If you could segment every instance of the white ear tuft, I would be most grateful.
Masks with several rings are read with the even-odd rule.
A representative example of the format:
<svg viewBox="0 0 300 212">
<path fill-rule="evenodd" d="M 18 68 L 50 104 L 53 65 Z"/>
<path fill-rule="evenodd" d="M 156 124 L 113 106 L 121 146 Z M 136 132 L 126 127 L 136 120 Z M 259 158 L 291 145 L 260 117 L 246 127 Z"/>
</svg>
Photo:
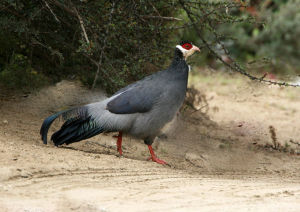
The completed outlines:
<svg viewBox="0 0 300 212">
<path fill-rule="evenodd" d="M 181 45 L 177 45 L 176 48 L 178 48 L 183 54 L 184 56 L 188 50 L 184 49 Z"/>
</svg>

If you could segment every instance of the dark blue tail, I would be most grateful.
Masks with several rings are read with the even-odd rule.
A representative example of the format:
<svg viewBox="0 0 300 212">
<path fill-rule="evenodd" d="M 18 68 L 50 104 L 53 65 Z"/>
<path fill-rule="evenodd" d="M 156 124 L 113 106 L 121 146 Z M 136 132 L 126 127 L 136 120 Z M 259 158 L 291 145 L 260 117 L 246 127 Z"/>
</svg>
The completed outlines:
<svg viewBox="0 0 300 212">
<path fill-rule="evenodd" d="M 42 125 L 40 130 L 40 134 L 44 144 L 47 144 L 47 137 L 48 131 L 51 125 L 56 118 L 57 118 L 66 111 L 62 111 L 60 112 L 55 114 L 45 119 Z"/>
<path fill-rule="evenodd" d="M 67 121 L 62 125 L 60 129 L 51 136 L 51 140 L 53 141 L 56 146 L 64 144 L 68 144 L 80 141 L 94 136 L 103 132 L 104 130 L 100 127 L 98 125 L 91 116 L 89 116 L 86 107 L 77 108 L 72 110 L 62 111 L 46 118 L 43 123 L 41 127 L 40 133 L 44 144 L 47 144 L 47 134 L 50 127 L 54 120 L 61 116 Z"/>
<path fill-rule="evenodd" d="M 89 116 L 90 117 L 77 117 L 69 119 L 62 125 L 61 129 L 54 133 L 51 137 L 51 138 L 56 146 L 64 144 L 68 144 L 80 141 L 86 139 L 87 139 L 101 133 L 104 131 L 102 128 L 98 127 L 97 123 Z"/>
</svg>

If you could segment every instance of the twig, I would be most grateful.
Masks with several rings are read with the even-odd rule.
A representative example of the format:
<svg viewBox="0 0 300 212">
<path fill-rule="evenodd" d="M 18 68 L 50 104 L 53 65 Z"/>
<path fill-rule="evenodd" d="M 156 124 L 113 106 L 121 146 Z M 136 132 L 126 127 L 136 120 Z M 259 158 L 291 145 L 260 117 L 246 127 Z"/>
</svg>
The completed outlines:
<svg viewBox="0 0 300 212">
<path fill-rule="evenodd" d="M 150 2 L 152 1 L 149 1 L 149 3 L 153 8 L 155 12 L 156 12 L 158 16 L 162 16 L 161 15 L 154 5 Z"/>
<path fill-rule="evenodd" d="M 144 16 L 139 16 L 145 19 L 160 19 L 170 21 L 182 21 L 182 19 L 173 17 L 156 16 L 148 15 L 142 15 Z"/>
<path fill-rule="evenodd" d="M 44 0 L 44 2 L 46 6 L 52 14 L 57 22 L 60 23 L 60 21 L 55 14 L 49 5 L 46 0 Z"/>
<path fill-rule="evenodd" d="M 10 6 L 10 5 L 3 8 L 0 9 L 3 10 L 1 9 L 5 10 L 10 13 L 20 18 L 25 19 L 26 19 L 25 16 L 24 16 L 20 14 L 16 11 L 14 10 L 12 10 L 9 8 Z"/>
<path fill-rule="evenodd" d="M 277 150 L 279 150 L 280 145 L 281 144 L 277 142 L 277 138 L 276 134 L 275 129 L 271 124 L 269 127 L 269 130 L 271 137 L 273 145 L 273 148 Z"/>
<path fill-rule="evenodd" d="M 291 138 L 289 141 L 289 142 L 297 145 L 300 146 L 300 143 L 292 140 Z"/>
<path fill-rule="evenodd" d="M 264 74 L 260 79 L 262 80 L 269 74 L 267 72 L 265 73 Z"/>
<path fill-rule="evenodd" d="M 70 9 L 66 6 L 64 5 L 66 4 L 63 4 L 56 0 L 51 0 L 52 3 L 58 7 L 62 9 L 66 12 L 67 12 L 72 15 L 75 16 L 77 16 L 75 11 L 74 11 Z"/>
<path fill-rule="evenodd" d="M 204 44 L 207 49 L 219 60 L 225 65 L 231 69 L 232 70 L 246 76 L 252 80 L 267 83 L 281 86 L 300 87 L 300 85 L 298 84 L 293 84 L 285 82 L 280 82 L 268 80 L 262 78 L 256 77 L 252 75 L 247 72 L 239 65 L 238 65 L 233 59 L 231 63 L 229 63 L 223 60 L 221 56 L 213 50 L 206 40 L 205 40 L 201 34 L 199 29 L 198 28 L 190 10 L 187 8 L 182 0 L 179 0 L 179 2 L 186 13 L 193 26 L 194 29 L 200 39 Z M 227 50 L 227 48 L 225 51 L 226 54 Z M 223 45 L 222 48 L 224 47 L 225 48 Z"/>
<path fill-rule="evenodd" d="M 190 113 L 190 115 L 196 112 L 200 111 L 204 108 L 208 107 L 210 105 L 208 103 L 204 105 L 198 109 L 196 109 Z"/>
<path fill-rule="evenodd" d="M 42 43 L 35 38 L 33 38 L 31 42 L 32 45 L 39 45 L 46 49 L 50 52 L 51 52 L 52 55 L 56 55 L 60 58 L 58 59 L 63 59 L 63 58 L 60 52 L 59 51 L 54 49 L 54 50 L 50 47 Z"/>
<path fill-rule="evenodd" d="M 115 1 L 112 2 L 112 7 L 110 13 L 109 20 L 107 24 L 107 27 L 105 33 L 105 37 L 103 41 L 103 44 L 99 58 L 99 61 L 97 65 L 97 69 L 94 80 L 92 85 L 92 89 L 94 89 L 99 75 L 102 64 L 104 53 L 107 43 L 107 38 L 109 33 L 110 25 L 111 24 L 114 11 L 115 7 Z"/>
<path fill-rule="evenodd" d="M 77 16 L 80 23 L 81 28 L 82 30 L 87 43 L 88 44 L 90 44 L 90 42 L 87 35 L 84 25 L 83 21 L 77 10 L 75 6 L 73 8 Z"/>
</svg>

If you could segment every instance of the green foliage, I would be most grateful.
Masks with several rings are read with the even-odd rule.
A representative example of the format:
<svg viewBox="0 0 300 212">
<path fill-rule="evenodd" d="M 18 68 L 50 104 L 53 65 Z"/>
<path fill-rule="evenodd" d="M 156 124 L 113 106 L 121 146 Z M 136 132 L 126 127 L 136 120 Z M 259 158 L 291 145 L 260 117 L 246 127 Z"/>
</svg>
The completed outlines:
<svg viewBox="0 0 300 212">
<path fill-rule="evenodd" d="M 14 54 L 11 59 L 10 63 L 6 65 L 2 71 L 0 73 L 0 83 L 11 89 L 21 89 L 26 90 L 39 87 L 43 85 L 46 79 L 43 75 L 40 74 L 31 67 L 28 63 L 27 57 L 23 55 L 19 54 Z"/>
<path fill-rule="evenodd" d="M 266 2 L 262 2 L 254 7 L 256 12 L 254 17 L 245 11 L 231 11 L 232 15 L 236 15 L 245 19 L 251 17 L 256 18 L 249 22 L 245 21 L 232 24 L 228 23 L 221 26 L 217 29 L 218 32 L 224 35 L 225 39 L 221 39 L 229 50 L 229 52 L 237 59 L 244 62 L 258 61 L 259 63 L 258 67 L 266 66 L 264 67 L 280 73 L 285 73 L 288 71 L 292 71 L 300 73 L 300 50 L 299 52 L 300 46 L 300 27 L 299 23 L 300 19 L 300 1 L 296 0 L 289 1 L 275 1 L 271 4 L 266 4 Z M 251 68 L 255 68 L 255 66 L 251 66 Z"/>
<path fill-rule="evenodd" d="M 266 56 L 278 59 L 278 65 L 281 66 L 283 62 L 293 67 L 297 67 L 300 74 L 300 59 L 300 40 L 299 42 L 300 34 L 300 0 L 290 0 L 285 4 L 281 4 L 278 11 L 272 13 L 269 11 L 267 11 L 262 14 L 263 18 L 266 22 L 265 28 L 259 32 L 257 36 L 254 37 L 255 42 L 257 47 L 259 47 L 257 53 L 260 57 Z"/>
<path fill-rule="evenodd" d="M 170 41 L 168 32 L 162 29 L 169 24 L 163 19 L 151 18 L 153 16 L 168 16 L 173 15 L 174 8 L 164 1 L 138 1 L 134 0 L 126 1 L 107 1 L 103 0 L 91 1 L 74 1 L 52 0 L 39 1 L 29 0 L 5 0 L 0 2 L 0 42 L 1 46 L 0 55 L 0 64 L 1 82 L 5 82 L 10 79 L 16 81 L 18 73 L 28 73 L 22 70 L 18 71 L 16 69 L 21 68 L 17 63 L 13 69 L 12 55 L 25 55 L 29 69 L 33 69 L 41 76 L 47 76 L 50 82 L 59 80 L 63 78 L 78 78 L 91 87 L 94 80 L 96 71 L 99 65 L 99 75 L 97 83 L 109 92 L 113 92 L 119 88 L 148 74 L 148 67 L 144 67 L 145 61 L 160 66 L 170 57 L 168 53 L 173 50 L 167 45 Z"/>
<path fill-rule="evenodd" d="M 183 38 L 192 41 L 201 47 L 206 46 L 205 41 L 209 44 L 210 48 L 226 59 L 226 48 L 233 57 L 239 61 L 248 62 L 269 56 L 272 69 L 284 70 L 281 65 L 300 72 L 299 48 L 300 26 L 299 0 L 283 1 L 276 0 L 268 1 L 259 1 L 203 0 L 199 1 L 183 0 L 152 1 L 136 0 L 123 1 L 117 0 L 106 1 L 102 0 L 87 1 L 79 0 L 45 0 L 41 1 L 29 0 L 2 0 L 0 4 L 0 83 L 12 87 L 34 87 L 58 81 L 64 78 L 78 78 L 88 86 L 92 86 L 98 69 L 99 73 L 96 83 L 111 93 L 131 82 L 135 81 L 165 66 L 172 57 L 174 44 Z M 194 58 L 193 63 L 215 65 L 216 58 L 203 47 L 201 57 Z M 184 8 L 188 8 L 198 30 L 197 34 L 193 25 Z M 174 20 L 164 19 L 164 17 L 175 17 L 180 19 Z M 21 55 L 22 59 L 16 59 L 17 55 Z"/>
</svg>

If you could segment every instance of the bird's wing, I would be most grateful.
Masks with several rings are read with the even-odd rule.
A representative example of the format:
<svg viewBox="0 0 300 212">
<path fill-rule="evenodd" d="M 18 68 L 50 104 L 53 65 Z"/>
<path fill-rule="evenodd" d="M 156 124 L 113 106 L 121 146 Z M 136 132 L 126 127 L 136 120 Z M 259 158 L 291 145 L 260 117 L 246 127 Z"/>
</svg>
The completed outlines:
<svg viewBox="0 0 300 212">
<path fill-rule="evenodd" d="M 124 89 L 121 93 L 117 91 L 117 96 L 107 103 L 106 109 L 112 113 L 119 114 L 144 113 L 150 111 L 153 106 L 157 101 L 162 92 L 162 87 L 157 84 L 155 78 L 146 78 L 145 80 L 141 81 L 130 86 L 124 91 Z"/>
</svg>

